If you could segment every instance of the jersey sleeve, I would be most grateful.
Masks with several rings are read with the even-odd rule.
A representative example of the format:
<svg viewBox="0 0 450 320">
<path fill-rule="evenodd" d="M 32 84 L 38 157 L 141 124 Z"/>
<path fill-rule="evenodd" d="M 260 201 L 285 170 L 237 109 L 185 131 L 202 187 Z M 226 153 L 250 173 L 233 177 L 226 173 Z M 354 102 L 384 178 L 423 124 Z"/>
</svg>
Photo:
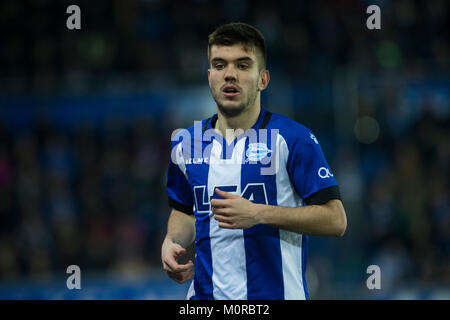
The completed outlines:
<svg viewBox="0 0 450 320">
<path fill-rule="evenodd" d="M 287 166 L 288 172 L 292 182 L 297 192 L 302 198 L 305 204 L 310 205 L 316 204 L 317 205 L 323 204 L 333 199 L 340 199 L 340 194 L 338 184 L 325 158 L 320 145 L 313 133 L 306 129 L 298 135 L 291 147 L 289 151 L 289 156 Z"/>
<path fill-rule="evenodd" d="M 193 207 L 194 203 L 192 191 L 186 175 L 186 167 L 182 155 L 182 144 L 180 143 L 176 145 L 172 144 L 171 158 L 169 162 L 168 174 L 166 187 L 169 205 L 176 210 L 189 214 L 193 214 Z"/>
</svg>

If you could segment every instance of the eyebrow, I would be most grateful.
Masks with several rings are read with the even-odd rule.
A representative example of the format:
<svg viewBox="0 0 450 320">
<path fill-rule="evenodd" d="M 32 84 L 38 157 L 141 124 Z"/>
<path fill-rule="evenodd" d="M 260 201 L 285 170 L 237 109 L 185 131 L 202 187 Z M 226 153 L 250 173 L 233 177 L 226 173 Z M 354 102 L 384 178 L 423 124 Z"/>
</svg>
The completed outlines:
<svg viewBox="0 0 450 320">
<path fill-rule="evenodd" d="M 240 62 L 248 62 L 252 63 L 255 61 L 249 57 L 242 57 L 235 60 L 233 61 Z M 226 62 L 226 60 L 222 58 L 216 57 L 211 60 L 211 63 L 220 62 Z"/>
</svg>

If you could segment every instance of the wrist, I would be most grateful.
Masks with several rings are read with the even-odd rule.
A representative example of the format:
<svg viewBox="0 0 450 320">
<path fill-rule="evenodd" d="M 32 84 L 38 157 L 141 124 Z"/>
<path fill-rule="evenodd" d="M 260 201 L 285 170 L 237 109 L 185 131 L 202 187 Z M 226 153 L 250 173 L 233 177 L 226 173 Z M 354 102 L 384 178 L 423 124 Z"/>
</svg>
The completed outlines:
<svg viewBox="0 0 450 320">
<path fill-rule="evenodd" d="M 269 206 L 267 205 L 259 204 L 255 204 L 254 211 L 254 215 L 256 222 L 256 224 L 267 224 L 267 219 L 266 214 L 267 210 L 265 209 Z"/>
<path fill-rule="evenodd" d="M 164 242 L 166 242 L 172 244 L 177 244 L 181 245 L 183 248 L 182 244 L 182 241 L 176 237 L 175 237 L 172 235 L 166 235 Z"/>
<path fill-rule="evenodd" d="M 172 243 L 174 242 L 171 236 L 167 235 L 165 236 L 167 237 L 165 237 L 163 242 L 166 243 Z"/>
</svg>

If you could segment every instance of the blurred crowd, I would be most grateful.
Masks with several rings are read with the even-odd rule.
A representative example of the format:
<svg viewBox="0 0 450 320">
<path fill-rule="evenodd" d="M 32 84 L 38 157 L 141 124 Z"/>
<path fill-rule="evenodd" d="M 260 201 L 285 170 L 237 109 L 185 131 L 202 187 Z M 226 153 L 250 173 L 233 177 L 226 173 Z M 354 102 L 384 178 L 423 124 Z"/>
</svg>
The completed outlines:
<svg viewBox="0 0 450 320">
<path fill-rule="evenodd" d="M 450 3 L 444 0 L 428 1 L 247 1 L 237 0 L 223 1 L 193 0 L 188 1 L 136 0 L 96 1 L 2 0 L 0 6 L 0 97 L 102 93 L 122 91 L 141 92 L 149 89 L 181 87 L 198 84 L 205 85 L 207 64 L 206 47 L 207 36 L 221 23 L 232 21 L 251 22 L 264 33 L 268 47 L 268 66 L 274 81 L 318 84 L 332 82 L 332 75 L 343 70 L 372 85 L 361 91 L 357 102 L 358 116 L 370 116 L 378 120 L 380 131 L 379 138 L 371 144 L 353 141 L 354 146 L 338 145 L 328 155 L 340 183 L 361 187 L 353 200 L 361 212 L 348 212 L 350 219 L 359 215 L 358 225 L 348 225 L 362 234 L 358 243 L 369 261 L 381 265 L 390 285 L 406 285 L 412 281 L 428 284 L 450 283 L 449 123 L 448 100 L 449 67 L 448 16 Z M 83 269 L 121 271 L 160 268 L 160 247 L 169 210 L 165 193 L 165 174 L 169 157 L 170 128 L 149 113 L 149 117 L 127 123 L 106 117 L 101 125 L 80 124 L 74 127 L 63 128 L 44 117 L 35 119 L 32 126 L 22 132 L 13 132 L 8 124 L 0 119 L 0 280 L 23 276 L 43 276 L 64 271 L 69 264 L 77 264 Z M 444 95 L 422 99 L 415 110 L 405 107 L 401 95 L 405 81 L 445 84 Z M 383 29 L 369 32 L 365 27 L 365 8 L 371 4 L 381 5 Z M 81 9 L 81 31 L 69 31 L 66 27 L 66 7 L 77 3 Z M 359 179 L 343 181 L 345 164 L 350 162 Z M 313 126 L 319 135 L 333 134 L 333 128 L 320 123 Z M 307 113 L 312 115 L 317 111 L 309 108 Z"/>
<path fill-rule="evenodd" d="M 149 87 L 205 83 L 207 64 L 206 52 L 207 37 L 219 24 L 234 21 L 251 22 L 265 34 L 269 54 L 268 65 L 272 73 L 289 80 L 328 81 L 327 76 L 340 66 L 362 71 L 369 75 L 391 70 L 409 77 L 421 78 L 428 75 L 444 75 L 448 67 L 449 46 L 447 37 L 449 4 L 446 0 L 418 1 L 401 0 L 395 1 L 380 0 L 376 1 L 345 0 L 337 1 L 289 1 L 238 0 L 220 1 L 198 0 L 154 0 L 74 1 L 30 0 L 26 1 L 2 0 L 0 6 L 0 91 L 8 94 L 70 92 L 76 93 L 95 92 L 99 90 L 145 90 Z M 66 7 L 75 3 L 81 8 L 81 30 L 71 31 L 66 28 Z M 369 31 L 366 27 L 366 7 L 377 3 L 381 9 L 381 30 Z"/>
<path fill-rule="evenodd" d="M 450 282 L 450 197 L 449 180 L 450 148 L 449 119 L 437 119 L 431 111 L 425 109 L 423 114 L 403 135 L 395 136 L 388 130 L 374 145 L 361 147 L 361 162 L 370 167 L 364 168 L 367 178 L 362 199 L 365 224 L 360 224 L 364 233 L 365 251 L 370 257 L 371 263 L 381 265 L 384 289 L 390 289 L 398 286 L 407 287 L 413 284 L 429 288 L 435 285 L 449 286 Z"/>
<path fill-rule="evenodd" d="M 72 264 L 79 265 L 82 270 L 125 271 L 129 269 L 135 272 L 143 271 L 150 265 L 159 265 L 159 250 L 168 212 L 163 179 L 169 156 L 168 141 L 158 140 L 158 126 L 149 119 L 143 119 L 130 126 L 113 119 L 107 120 L 101 128 L 85 125 L 69 130 L 61 130 L 42 118 L 28 131 L 12 136 L 2 128 L 0 133 L 0 214 L 2 222 L 0 236 L 0 273 L 2 280 L 22 275 L 44 277 L 55 273 L 64 274 L 66 267 Z"/>
</svg>

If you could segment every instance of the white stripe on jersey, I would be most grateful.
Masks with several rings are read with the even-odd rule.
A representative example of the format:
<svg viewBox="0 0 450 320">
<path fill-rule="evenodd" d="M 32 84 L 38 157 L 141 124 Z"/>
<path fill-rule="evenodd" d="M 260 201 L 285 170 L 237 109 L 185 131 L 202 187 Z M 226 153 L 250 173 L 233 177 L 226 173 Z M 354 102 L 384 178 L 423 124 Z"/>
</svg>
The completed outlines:
<svg viewBox="0 0 450 320">
<path fill-rule="evenodd" d="M 183 173 L 186 178 L 187 179 L 188 179 L 186 171 L 186 166 L 184 160 L 182 148 L 182 143 L 179 143 L 176 148 L 176 160 L 178 165 L 180 169 Z"/>
<path fill-rule="evenodd" d="M 231 299 L 238 300 L 240 299 L 247 300 L 247 285 L 246 262 L 244 239 L 244 233 L 243 229 L 229 229 L 219 228 L 218 221 L 214 219 L 212 211 L 210 214 L 210 240 L 212 257 L 213 281 L 213 291 L 214 299 Z M 246 138 L 242 138 L 236 144 L 233 150 L 231 159 L 221 159 L 222 145 L 214 139 L 210 157 L 210 164 L 208 176 L 208 193 L 210 197 L 214 194 L 214 186 L 235 185 L 237 186 L 236 194 L 241 195 L 241 174 L 242 162 Z"/>
<path fill-rule="evenodd" d="M 284 298 L 287 300 L 306 300 L 303 288 L 302 269 L 302 235 L 292 232 L 280 229 L 280 243 L 282 260 L 282 264 L 284 288 Z M 290 181 L 286 168 L 289 151 L 286 142 L 282 136 L 278 134 L 276 147 L 277 153 L 277 164 L 282 164 L 277 167 L 276 181 L 277 195 L 277 205 L 287 207 L 298 207 L 302 205 L 302 199 L 294 192 L 294 188 Z"/>
<path fill-rule="evenodd" d="M 192 279 L 191 284 L 190 284 L 186 298 L 186 300 L 190 300 L 193 296 L 195 296 L 194 279 Z"/>
</svg>

